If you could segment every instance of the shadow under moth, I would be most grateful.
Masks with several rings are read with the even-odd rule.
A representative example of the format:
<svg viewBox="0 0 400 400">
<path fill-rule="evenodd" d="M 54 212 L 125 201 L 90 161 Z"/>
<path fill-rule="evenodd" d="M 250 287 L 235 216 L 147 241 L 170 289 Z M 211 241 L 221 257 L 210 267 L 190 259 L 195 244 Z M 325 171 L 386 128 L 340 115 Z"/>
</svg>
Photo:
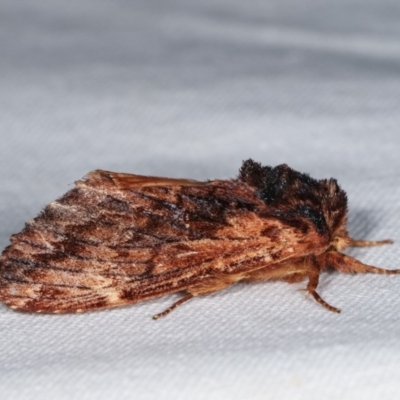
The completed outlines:
<svg viewBox="0 0 400 400">
<path fill-rule="evenodd" d="M 306 290 L 316 301 L 330 311 L 341 312 L 321 298 L 316 291 L 321 271 L 331 269 L 344 273 L 366 273 L 398 274 L 400 270 L 387 270 L 364 264 L 340 251 L 349 246 L 373 246 L 392 242 L 354 240 L 349 237 L 346 227 L 347 217 L 347 197 L 335 179 L 317 180 L 283 165 L 272 168 L 250 160 L 244 161 L 236 179 L 201 181 L 135 175 L 98 170 L 91 172 L 62 197 L 51 203 L 19 233 L 11 236 L 11 244 L 4 251 L 0 260 L 0 300 L 15 310 L 46 313 L 75 313 L 122 306 L 180 291 L 184 295 L 163 312 L 153 317 L 158 318 L 167 314 L 179 305 L 193 297 L 213 293 L 240 281 L 252 282 L 257 281 L 282 280 L 292 283 L 308 279 Z"/>
</svg>

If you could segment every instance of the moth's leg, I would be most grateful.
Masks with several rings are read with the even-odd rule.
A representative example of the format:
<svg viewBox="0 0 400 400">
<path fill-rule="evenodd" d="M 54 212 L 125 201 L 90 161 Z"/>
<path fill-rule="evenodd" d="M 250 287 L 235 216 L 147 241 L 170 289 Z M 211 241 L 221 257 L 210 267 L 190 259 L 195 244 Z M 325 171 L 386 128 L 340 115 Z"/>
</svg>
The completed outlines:
<svg viewBox="0 0 400 400">
<path fill-rule="evenodd" d="M 174 303 L 172 305 L 162 312 L 153 316 L 153 319 L 157 319 L 165 316 L 175 309 L 178 306 L 196 296 L 208 294 L 221 290 L 229 286 L 237 280 L 234 276 L 225 275 L 221 275 L 220 277 L 211 278 L 204 281 L 187 289 L 188 294 L 180 299 Z"/>
<path fill-rule="evenodd" d="M 320 295 L 316 291 L 319 281 L 320 268 L 317 260 L 315 257 L 311 257 L 308 265 L 308 273 L 309 281 L 306 289 L 310 295 L 312 295 L 315 300 L 320 304 L 330 311 L 340 313 L 341 311 L 340 309 L 332 306 L 322 299 Z"/>
<path fill-rule="evenodd" d="M 335 251 L 331 251 L 326 254 L 326 263 L 327 267 L 333 268 L 339 272 L 344 273 L 372 273 L 393 275 L 396 274 L 400 274 L 400 269 L 391 270 L 379 268 L 377 267 L 365 264 L 350 256 Z"/>
<path fill-rule="evenodd" d="M 360 240 L 350 239 L 350 241 L 348 245 L 354 247 L 369 247 L 383 245 L 388 244 L 392 244 L 393 242 L 394 241 L 390 239 L 377 241 Z"/>
<path fill-rule="evenodd" d="M 167 308 L 167 309 L 160 313 L 153 315 L 153 319 L 158 319 L 167 315 L 177 307 L 183 303 L 189 300 L 194 296 L 190 293 L 188 294 L 177 301 Z"/>
</svg>

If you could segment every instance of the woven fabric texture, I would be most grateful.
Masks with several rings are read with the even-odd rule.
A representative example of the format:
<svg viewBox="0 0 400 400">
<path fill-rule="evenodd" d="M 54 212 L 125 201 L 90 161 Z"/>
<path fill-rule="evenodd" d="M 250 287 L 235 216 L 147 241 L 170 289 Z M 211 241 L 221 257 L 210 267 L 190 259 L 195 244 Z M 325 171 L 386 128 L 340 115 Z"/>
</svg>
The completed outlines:
<svg viewBox="0 0 400 400">
<path fill-rule="evenodd" d="M 0 138 L 0 246 L 8 246 L 10 234 L 17 232 L 49 202 L 65 193 L 77 179 L 96 168 L 151 175 L 206 179 L 235 177 L 242 161 L 250 157 L 267 165 L 285 163 L 316 178 L 336 177 L 349 196 L 349 230 L 355 238 L 395 239 L 394 245 L 368 249 L 350 249 L 349 253 L 365 262 L 387 268 L 400 268 L 400 43 L 400 3 L 389 0 L 344 1 L 246 0 L 67 1 L 55 0 L 18 1 L 0 0 Z M 340 315 L 328 312 L 300 291 L 305 285 L 280 282 L 234 286 L 222 292 L 188 302 L 166 318 L 154 322 L 150 316 L 165 309 L 178 296 L 170 296 L 124 308 L 79 315 L 37 315 L 17 313 L 0 304 L 0 392 L 3 399 L 162 400 L 324 399 L 329 400 L 393 400 L 400 392 L 400 276 L 342 275 L 334 273 L 321 275 L 319 292 L 328 302 L 343 309 Z"/>
</svg>

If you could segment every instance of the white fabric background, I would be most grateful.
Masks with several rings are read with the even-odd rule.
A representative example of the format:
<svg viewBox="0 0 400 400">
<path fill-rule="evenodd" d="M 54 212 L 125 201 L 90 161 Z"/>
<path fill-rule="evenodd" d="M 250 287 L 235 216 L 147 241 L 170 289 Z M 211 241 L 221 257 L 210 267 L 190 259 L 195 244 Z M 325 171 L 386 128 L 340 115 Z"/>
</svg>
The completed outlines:
<svg viewBox="0 0 400 400">
<path fill-rule="evenodd" d="M 20 230 L 44 205 L 64 193 L 73 181 L 96 168 L 138 173 L 203 179 L 234 177 L 243 159 L 250 157 L 270 166 L 284 162 L 317 178 L 335 176 L 350 196 L 350 232 L 357 238 L 394 238 L 395 245 L 369 249 L 352 249 L 350 253 L 368 263 L 390 268 L 400 267 L 400 154 L 400 43 L 400 3 L 390 0 L 336 1 L 259 0 L 155 0 L 115 1 L 0 0 L 0 222 L 0 246 L 5 248 L 11 234 Z M 304 284 L 269 283 L 237 286 L 208 297 L 192 300 L 164 319 L 153 321 L 150 316 L 171 304 L 176 295 L 125 308 L 82 315 L 50 316 L 20 314 L 0 305 L 0 392 L 3 399 L 240 399 L 396 399 L 400 392 L 400 277 L 324 274 L 318 291 L 327 301 L 343 309 L 340 315 L 331 314 L 298 291 Z"/>
</svg>

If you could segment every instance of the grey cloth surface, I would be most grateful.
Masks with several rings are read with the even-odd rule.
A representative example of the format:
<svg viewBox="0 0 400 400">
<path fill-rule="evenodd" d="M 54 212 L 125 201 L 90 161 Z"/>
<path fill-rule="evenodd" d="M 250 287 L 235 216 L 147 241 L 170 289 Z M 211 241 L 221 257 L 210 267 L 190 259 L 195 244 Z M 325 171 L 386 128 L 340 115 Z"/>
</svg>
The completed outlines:
<svg viewBox="0 0 400 400">
<path fill-rule="evenodd" d="M 349 230 L 357 238 L 393 238 L 396 244 L 385 247 L 349 250 L 350 254 L 370 264 L 391 268 L 400 267 L 400 129 L 400 3 L 388 0 L 316 1 L 201 0 L 125 1 L 0 1 L 0 135 L 0 248 L 7 246 L 10 235 L 22 229 L 23 224 L 90 170 L 99 168 L 133 173 L 202 179 L 235 177 L 242 160 L 250 157 L 267 165 L 286 163 L 317 178 L 336 177 L 349 196 Z M 329 313 L 298 290 L 306 285 L 277 282 L 249 285 L 239 284 L 217 294 L 192 300 L 156 323 L 149 317 L 165 308 L 178 297 L 171 296 L 123 308 L 87 314 L 62 316 L 19 314 L 0 304 L 0 391 L 2 399 L 238 399 L 399 399 L 400 387 L 400 276 L 346 275 L 322 274 L 318 292 L 329 302 L 343 309 L 340 315 Z"/>
</svg>

